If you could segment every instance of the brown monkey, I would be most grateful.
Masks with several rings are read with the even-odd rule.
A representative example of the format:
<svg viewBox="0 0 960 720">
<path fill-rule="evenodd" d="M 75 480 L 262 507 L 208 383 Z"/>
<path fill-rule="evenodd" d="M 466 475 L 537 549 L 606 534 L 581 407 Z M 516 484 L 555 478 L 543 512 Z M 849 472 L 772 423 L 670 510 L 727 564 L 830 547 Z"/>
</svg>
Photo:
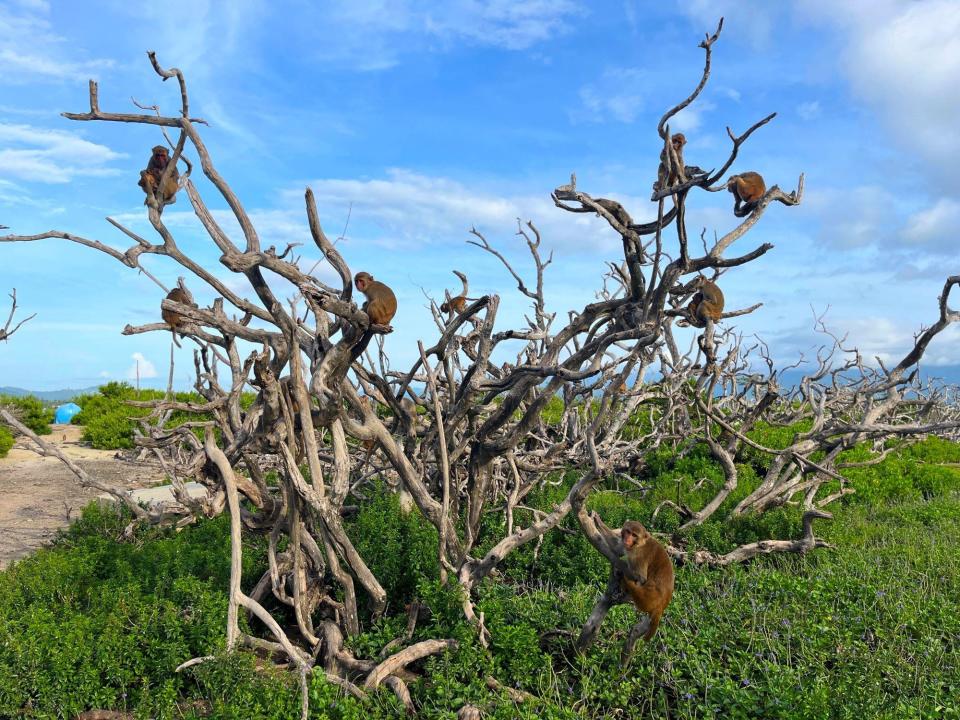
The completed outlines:
<svg viewBox="0 0 960 720">
<path fill-rule="evenodd" d="M 367 297 L 361 309 L 368 314 L 371 324 L 384 325 L 389 325 L 397 310 L 397 300 L 392 290 L 384 284 L 375 280 L 369 273 L 361 271 L 356 274 L 354 280 L 357 289 Z M 364 351 L 373 335 L 373 328 L 368 328 L 363 334 L 357 344 L 352 348 L 351 361 L 356 360 Z"/>
<path fill-rule="evenodd" d="M 145 170 L 141 171 L 138 184 L 148 196 L 152 195 L 156 198 L 161 209 L 164 205 L 174 203 L 178 186 L 179 174 L 175 166 L 171 170 L 166 179 L 163 181 L 163 175 L 170 161 L 168 150 L 165 146 L 159 145 L 153 148 L 151 157 Z M 143 204 L 147 204 L 147 198 Z M 162 180 L 162 189 L 160 186 Z"/>
<path fill-rule="evenodd" d="M 179 286 L 172 289 L 167 295 L 165 299 L 169 300 L 196 308 L 197 304 L 193 302 L 188 292 Z M 186 318 L 175 311 L 161 307 L 161 314 L 162 318 L 171 328 L 174 331 L 186 321 Z"/>
<path fill-rule="evenodd" d="M 691 326 L 705 328 L 708 320 L 715 322 L 719 321 L 722 315 L 724 304 L 724 297 L 722 292 L 716 284 L 700 275 L 697 280 L 698 289 L 691 300 L 687 308 L 687 320 Z"/>
<path fill-rule="evenodd" d="M 633 223 L 632 219 L 620 202 L 604 198 L 595 198 L 594 202 L 609 212 L 617 221 L 622 227 L 629 228 Z"/>
<path fill-rule="evenodd" d="M 676 156 L 676 163 L 672 165 L 666 147 L 661 151 L 657 182 L 654 189 L 659 191 L 686 181 L 683 156 L 683 148 L 686 142 L 685 136 L 681 133 L 676 133 L 670 137 L 670 143 Z"/>
<path fill-rule="evenodd" d="M 738 217 L 744 217 L 753 211 L 757 206 L 759 201 L 766 192 L 765 182 L 760 174 L 752 171 L 737 175 L 731 176 L 727 184 L 728 189 L 735 197 L 734 215 Z"/>
<path fill-rule="evenodd" d="M 645 528 L 641 523 L 634 521 L 626 521 L 621 529 L 621 537 L 626 555 L 626 562 L 629 568 L 639 579 L 635 582 L 625 577 L 621 579 L 621 586 L 631 597 L 638 612 L 649 614 L 650 623 L 644 638 L 649 641 L 656 632 L 663 612 L 671 600 L 674 588 L 674 574 L 673 565 L 665 549 Z"/>
<path fill-rule="evenodd" d="M 467 299 L 468 285 L 467 276 L 462 272 L 454 270 L 453 273 L 459 277 L 462 282 L 463 288 L 462 293 L 456 297 L 452 297 L 449 301 L 443 303 L 440 307 L 441 312 L 448 313 L 452 310 L 458 313 L 462 313 L 465 308 Z"/>
</svg>

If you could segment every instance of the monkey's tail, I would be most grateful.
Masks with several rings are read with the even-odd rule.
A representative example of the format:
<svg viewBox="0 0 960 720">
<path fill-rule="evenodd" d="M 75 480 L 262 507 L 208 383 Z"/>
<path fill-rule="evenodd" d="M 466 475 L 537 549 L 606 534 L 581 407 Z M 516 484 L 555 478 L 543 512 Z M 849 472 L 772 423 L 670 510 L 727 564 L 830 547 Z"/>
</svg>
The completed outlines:
<svg viewBox="0 0 960 720">
<path fill-rule="evenodd" d="M 660 622 L 661 614 L 659 613 L 649 615 L 650 620 L 650 624 L 648 629 L 644 636 L 645 641 L 649 641 L 653 637 L 657 630 Z"/>
</svg>

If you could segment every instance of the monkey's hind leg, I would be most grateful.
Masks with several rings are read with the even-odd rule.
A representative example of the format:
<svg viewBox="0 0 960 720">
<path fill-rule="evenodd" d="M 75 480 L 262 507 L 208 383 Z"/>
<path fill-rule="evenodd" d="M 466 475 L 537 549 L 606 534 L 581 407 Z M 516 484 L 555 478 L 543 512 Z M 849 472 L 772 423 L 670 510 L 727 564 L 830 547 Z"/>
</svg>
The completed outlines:
<svg viewBox="0 0 960 720">
<path fill-rule="evenodd" d="M 645 640 L 649 640 L 655 630 L 659 620 L 658 617 L 656 625 L 649 615 L 633 625 L 625 641 L 622 649 L 620 658 L 621 662 L 621 667 L 625 668 L 630 662 L 633 656 L 636 644 L 642 635 Z"/>
</svg>

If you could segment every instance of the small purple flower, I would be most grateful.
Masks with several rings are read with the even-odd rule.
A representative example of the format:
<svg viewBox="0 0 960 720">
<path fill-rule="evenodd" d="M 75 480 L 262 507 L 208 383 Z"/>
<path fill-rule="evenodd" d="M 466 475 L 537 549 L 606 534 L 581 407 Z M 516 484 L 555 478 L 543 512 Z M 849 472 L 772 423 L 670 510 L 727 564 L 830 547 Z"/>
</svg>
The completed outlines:
<svg viewBox="0 0 960 720">
<path fill-rule="evenodd" d="M 746 678 L 745 678 L 741 681 L 741 685 L 744 687 L 750 686 L 750 680 Z"/>
<path fill-rule="evenodd" d="M 785 618 L 783 618 L 780 623 L 782 626 L 786 627 L 790 627 L 791 623 L 789 619 Z"/>
<path fill-rule="evenodd" d="M 689 701 L 690 700 L 694 699 L 694 695 L 693 694 L 688 692 L 683 695 L 684 699 Z"/>
</svg>

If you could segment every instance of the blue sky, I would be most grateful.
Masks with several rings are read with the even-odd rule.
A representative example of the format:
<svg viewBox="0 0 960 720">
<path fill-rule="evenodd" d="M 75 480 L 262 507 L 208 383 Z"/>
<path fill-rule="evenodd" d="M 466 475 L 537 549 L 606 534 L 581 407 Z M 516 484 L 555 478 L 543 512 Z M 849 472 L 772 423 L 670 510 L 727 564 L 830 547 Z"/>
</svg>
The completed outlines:
<svg viewBox="0 0 960 720">
<path fill-rule="evenodd" d="M 547 274 L 548 302 L 561 315 L 592 300 L 606 262 L 619 256 L 619 238 L 597 220 L 556 210 L 548 194 L 576 170 L 579 187 L 596 196 L 616 197 L 641 221 L 656 215 L 648 199 L 661 147 L 655 124 L 698 81 L 704 55 L 695 45 L 726 16 L 710 84 L 700 99 L 671 125 L 687 135 L 686 160 L 706 168 L 718 166 L 728 154 L 727 124 L 738 133 L 773 110 L 780 114 L 746 145 L 734 170 L 755 170 L 787 190 L 806 172 L 805 203 L 793 209 L 774 205 L 734 253 L 771 241 L 775 250 L 722 278 L 729 309 L 764 303 L 760 310 L 735 322 L 745 334 L 760 333 L 783 364 L 815 348 L 814 310 L 867 355 L 899 359 L 918 329 L 936 318 L 936 298 L 947 275 L 959 273 L 960 163 L 960 2 L 944 0 L 774 3 L 725 0 L 670 2 L 548 0 L 283 2 L 163 2 L 0 0 L 0 222 L 19 235 L 61 229 L 126 249 L 128 242 L 103 219 L 109 214 L 138 232 L 151 233 L 136 180 L 160 131 L 146 126 L 70 122 L 58 113 L 87 110 L 87 78 L 99 80 L 102 110 L 133 112 L 132 98 L 176 114 L 178 90 L 154 76 L 144 51 L 155 50 L 162 65 L 182 68 L 190 88 L 192 113 L 211 122 L 202 132 L 216 164 L 249 209 L 266 245 L 300 241 L 306 268 L 316 260 L 303 211 L 303 188 L 313 186 L 327 234 L 338 237 L 351 217 L 341 249 L 354 270 L 365 269 L 394 288 L 402 306 L 386 345 L 398 368 L 413 360 L 416 337 L 434 338 L 424 292 L 436 298 L 457 285 L 451 269 L 467 271 L 473 294 L 501 292 L 500 326 L 521 322 L 525 305 L 494 258 L 465 243 L 474 225 L 529 274 L 515 218 L 534 220 L 556 259 Z M 162 292 L 148 280 L 104 254 L 56 239 L 0 246 L 0 290 L 16 287 L 23 311 L 38 313 L 0 352 L 0 384 L 40 389 L 87 386 L 126 377 L 138 358 L 145 375 L 166 376 L 169 333 L 121 337 L 122 326 L 157 320 Z M 724 233 L 735 225 L 728 193 L 694 193 L 687 204 L 690 235 Z M 183 197 L 163 214 L 181 246 L 209 267 L 220 267 Z M 930 345 L 926 366 L 960 366 L 960 333 L 954 327 Z M 144 264 L 170 286 L 181 272 L 163 258 L 147 257 Z M 185 349 L 177 365 L 177 385 L 187 385 L 193 362 Z M 223 211 L 206 180 L 194 177 L 209 204 Z M 213 296 L 187 280 L 202 303 Z"/>
</svg>

